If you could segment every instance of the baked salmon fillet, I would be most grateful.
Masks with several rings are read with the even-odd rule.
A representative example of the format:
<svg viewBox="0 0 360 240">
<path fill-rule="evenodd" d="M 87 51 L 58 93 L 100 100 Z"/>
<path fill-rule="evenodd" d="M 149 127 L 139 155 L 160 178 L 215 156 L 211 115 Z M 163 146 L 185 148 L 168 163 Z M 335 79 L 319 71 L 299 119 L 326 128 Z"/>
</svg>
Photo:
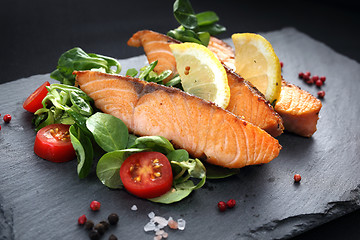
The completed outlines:
<svg viewBox="0 0 360 240">
<path fill-rule="evenodd" d="M 282 119 L 274 110 L 268 101 L 266 101 L 263 95 L 253 87 L 250 83 L 246 81 L 229 68 L 223 64 L 226 70 L 230 89 L 230 101 L 227 110 L 266 131 L 274 137 L 278 136 L 282 133 L 284 128 Z M 171 44 L 180 43 L 180 42 L 168 36 L 148 30 L 144 30 L 136 32 L 128 41 L 128 46 L 138 47 L 143 46 L 145 52 L 149 62 L 150 63 L 156 60 L 161 64 L 158 69 L 156 66 L 154 70 L 156 70 L 158 74 L 165 70 L 171 70 L 176 72 L 176 63 L 175 58 L 172 53 L 169 46 Z M 221 50 L 217 55 L 221 55 L 222 61 L 229 64 L 234 60 L 227 57 L 231 55 L 232 49 L 229 45 L 221 45 L 222 41 L 212 37 L 209 44 Z"/>
<path fill-rule="evenodd" d="M 313 96 L 308 92 L 292 84 L 282 81 L 281 93 L 279 98 L 275 105 L 275 111 L 280 114 L 283 120 L 285 130 L 306 137 L 310 137 L 315 133 L 317 129 L 316 127 L 322 105 L 320 100 Z M 217 57 L 231 68 L 235 70 L 235 54 L 231 47 L 223 41 L 212 36 L 213 45 L 210 40 L 208 48 L 217 55 Z"/>
<path fill-rule="evenodd" d="M 84 92 L 94 100 L 95 106 L 105 113 L 110 114 L 121 119 L 134 134 L 141 136 L 159 135 L 165 137 L 176 146 L 187 150 L 191 156 L 204 160 L 212 164 L 228 168 L 239 168 L 249 165 L 267 163 L 277 157 L 281 148 L 277 140 L 260 128 L 209 102 L 184 92 L 179 89 L 164 86 L 154 83 L 149 83 L 135 78 L 109 74 L 93 71 L 75 71 L 77 83 Z"/>
</svg>

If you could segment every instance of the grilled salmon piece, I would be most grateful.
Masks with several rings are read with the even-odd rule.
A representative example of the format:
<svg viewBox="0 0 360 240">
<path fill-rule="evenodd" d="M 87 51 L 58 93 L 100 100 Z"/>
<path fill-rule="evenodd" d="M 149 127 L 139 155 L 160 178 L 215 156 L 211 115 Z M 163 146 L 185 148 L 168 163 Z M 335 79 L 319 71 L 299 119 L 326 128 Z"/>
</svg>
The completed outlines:
<svg viewBox="0 0 360 240">
<path fill-rule="evenodd" d="M 275 137 L 280 135 L 284 129 L 281 117 L 276 113 L 271 105 L 266 101 L 264 97 L 259 91 L 255 90 L 253 86 L 227 67 L 226 68 L 230 91 L 230 101 L 227 109 L 236 115 L 241 117 L 266 131 Z M 168 44 L 179 43 L 180 42 L 162 34 L 147 30 L 136 32 L 128 41 L 128 45 L 138 47 L 142 45 L 147 56 L 149 62 L 154 61 L 157 59 L 162 63 L 161 68 L 158 72 L 169 69 L 174 72 L 176 68 L 176 62 Z M 216 38 L 211 37 L 209 45 L 210 50 L 216 50 L 216 55 L 225 63 L 231 65 L 231 62 L 234 62 L 234 54 L 231 46 Z"/>
<path fill-rule="evenodd" d="M 168 78 L 164 80 L 165 84 L 168 81 L 177 73 L 176 68 L 176 62 L 174 57 L 168 44 L 175 43 L 180 43 L 180 42 L 166 35 L 161 34 L 148 30 L 137 31 L 128 41 L 127 44 L 133 47 L 139 47 L 143 46 L 145 52 L 149 63 L 151 63 L 157 60 L 158 62 L 154 69 L 157 74 L 161 74 L 164 70 L 171 70 L 172 74 Z"/>
<path fill-rule="evenodd" d="M 234 66 L 235 60 L 235 53 L 233 49 L 230 45 L 223 41 L 215 37 L 211 36 L 210 39 L 208 46 L 207 46 L 221 61 L 231 69 L 235 69 L 235 64 Z"/>
<path fill-rule="evenodd" d="M 225 65 L 224 66 L 227 73 L 229 88 L 230 86 L 230 101 L 228 106 L 226 110 L 231 112 L 247 121 L 252 123 L 257 126 L 266 131 L 271 135 L 275 137 L 281 135 L 284 129 L 283 120 L 277 112 L 276 113 L 270 103 L 266 100 L 262 93 L 257 90 L 250 82 L 246 81 L 231 69 Z"/>
<path fill-rule="evenodd" d="M 275 105 L 275 109 L 282 117 L 284 121 L 285 129 L 296 134 L 307 137 L 311 137 L 315 132 L 317 130 L 316 126 L 319 118 L 319 114 L 322 104 L 320 100 L 316 98 L 307 91 L 303 90 L 296 86 L 283 81 L 282 84 L 282 88 L 279 99 Z"/>
<path fill-rule="evenodd" d="M 249 165 L 266 163 L 277 157 L 281 148 L 280 143 L 266 132 L 254 125 L 243 120 L 231 113 L 209 102 L 175 88 L 166 87 L 158 84 L 146 82 L 135 78 L 112 75 L 94 71 L 76 71 L 76 80 L 81 89 L 93 99 L 96 107 L 105 112 L 121 119 L 134 134 L 142 136 L 157 135 L 167 138 L 177 147 L 185 149 L 194 157 L 205 160 L 209 163 L 229 168 L 239 168 Z"/>
<path fill-rule="evenodd" d="M 275 110 L 282 117 L 285 130 L 306 137 L 311 137 L 317 129 L 316 127 L 319 117 L 319 113 L 322 106 L 321 101 L 316 98 L 306 91 L 292 84 L 282 81 L 282 84 L 280 96 L 275 106 Z M 217 44 L 209 44 L 209 49 L 217 55 L 221 61 L 222 61 L 230 67 L 234 69 L 235 55 L 233 51 L 230 51 L 231 46 L 219 39 L 212 37 L 212 40 Z"/>
</svg>

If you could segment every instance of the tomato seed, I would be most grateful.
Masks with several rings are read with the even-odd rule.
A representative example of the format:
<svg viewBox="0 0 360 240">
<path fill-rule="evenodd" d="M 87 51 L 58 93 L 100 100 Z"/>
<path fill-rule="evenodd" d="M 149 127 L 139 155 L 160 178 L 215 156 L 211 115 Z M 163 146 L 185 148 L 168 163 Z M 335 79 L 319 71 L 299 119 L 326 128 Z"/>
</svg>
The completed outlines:
<svg viewBox="0 0 360 240">
<path fill-rule="evenodd" d="M 227 206 L 225 202 L 224 201 L 220 201 L 218 204 L 218 206 L 219 210 L 223 212 L 224 211 L 226 210 Z"/>
<path fill-rule="evenodd" d="M 80 225 L 84 225 L 85 224 L 87 220 L 86 215 L 83 215 L 79 217 L 78 220 L 78 224 Z"/>
<path fill-rule="evenodd" d="M 325 94 L 325 91 L 319 91 L 317 94 L 319 98 L 324 98 Z"/>
<path fill-rule="evenodd" d="M 300 174 L 296 174 L 295 173 L 294 178 L 295 183 L 297 183 L 301 181 L 301 177 Z"/>
<path fill-rule="evenodd" d="M 12 118 L 10 114 L 5 114 L 3 118 L 3 119 L 5 123 L 9 123 L 10 122 Z"/>
<path fill-rule="evenodd" d="M 236 203 L 237 202 L 233 199 L 229 199 L 231 200 L 228 200 L 226 204 L 228 208 L 232 208 L 235 207 Z"/>
<path fill-rule="evenodd" d="M 98 211 L 99 210 L 101 205 L 100 202 L 96 201 L 92 201 L 90 205 L 91 210 L 96 211 Z"/>
</svg>

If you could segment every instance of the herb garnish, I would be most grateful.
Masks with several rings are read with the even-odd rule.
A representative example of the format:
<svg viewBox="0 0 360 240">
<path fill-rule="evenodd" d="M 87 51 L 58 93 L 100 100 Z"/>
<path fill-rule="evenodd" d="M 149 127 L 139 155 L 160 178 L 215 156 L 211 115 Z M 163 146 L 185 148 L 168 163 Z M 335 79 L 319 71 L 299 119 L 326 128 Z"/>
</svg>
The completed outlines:
<svg viewBox="0 0 360 240">
<path fill-rule="evenodd" d="M 217 24 L 219 18 L 215 12 L 211 11 L 207 11 L 196 14 L 193 9 L 189 0 L 176 0 L 173 6 L 173 10 L 174 16 L 181 26 L 175 29 L 168 32 L 167 35 L 182 42 L 193 42 L 207 46 L 210 40 L 210 36 L 216 35 L 226 31 L 226 29 L 224 26 Z"/>
</svg>

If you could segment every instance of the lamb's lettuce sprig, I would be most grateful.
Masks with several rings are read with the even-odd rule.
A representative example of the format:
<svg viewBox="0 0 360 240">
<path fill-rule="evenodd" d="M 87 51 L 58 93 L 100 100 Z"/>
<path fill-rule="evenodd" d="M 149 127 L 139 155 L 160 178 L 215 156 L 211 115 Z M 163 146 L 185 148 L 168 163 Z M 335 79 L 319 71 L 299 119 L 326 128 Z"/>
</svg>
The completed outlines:
<svg viewBox="0 0 360 240">
<path fill-rule="evenodd" d="M 210 36 L 213 36 L 222 33 L 226 31 L 225 27 L 217 23 L 219 20 L 219 18 L 215 12 L 211 11 L 207 11 L 196 14 L 195 13 L 189 0 L 176 0 L 173 6 L 173 10 L 174 16 L 180 25 L 178 28 L 168 31 L 167 35 L 182 42 L 193 42 L 207 46 L 210 40 Z"/>
<path fill-rule="evenodd" d="M 61 82 L 61 83 L 74 86 L 75 81 L 75 77 L 72 73 L 76 70 L 86 70 L 97 69 L 107 73 L 113 74 L 117 74 L 121 72 L 121 66 L 119 62 L 115 59 L 110 57 L 92 53 L 87 53 L 80 48 L 76 47 L 69 50 L 62 54 L 59 59 L 57 69 L 51 73 L 50 77 Z"/>
</svg>

